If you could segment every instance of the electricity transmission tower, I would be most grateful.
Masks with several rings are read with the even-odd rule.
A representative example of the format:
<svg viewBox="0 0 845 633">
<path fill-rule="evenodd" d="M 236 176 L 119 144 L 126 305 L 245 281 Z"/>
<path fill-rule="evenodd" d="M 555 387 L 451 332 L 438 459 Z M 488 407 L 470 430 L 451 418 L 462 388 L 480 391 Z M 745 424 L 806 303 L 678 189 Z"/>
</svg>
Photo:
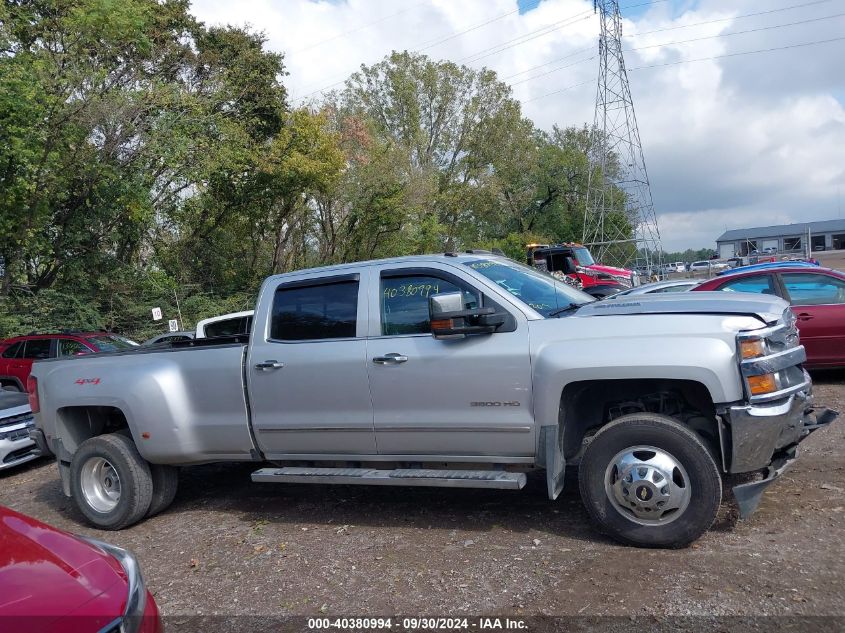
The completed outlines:
<svg viewBox="0 0 845 633">
<path fill-rule="evenodd" d="M 599 47 L 600 65 L 595 105 L 594 134 L 590 152 L 590 167 L 584 224 L 583 242 L 590 247 L 598 262 L 622 266 L 634 263 L 649 267 L 661 265 L 662 255 L 660 237 L 622 50 L 622 25 L 618 0 L 594 0 L 594 8 L 599 12 L 601 24 Z"/>
</svg>

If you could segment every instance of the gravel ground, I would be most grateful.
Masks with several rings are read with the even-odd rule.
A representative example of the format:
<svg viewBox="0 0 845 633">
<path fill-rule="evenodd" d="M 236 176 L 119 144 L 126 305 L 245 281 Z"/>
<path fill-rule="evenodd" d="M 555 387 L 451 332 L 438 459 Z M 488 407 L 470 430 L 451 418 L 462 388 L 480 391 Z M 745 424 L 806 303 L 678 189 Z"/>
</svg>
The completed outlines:
<svg viewBox="0 0 845 633">
<path fill-rule="evenodd" d="M 62 495 L 55 466 L 46 459 L 0 475 L 0 503 L 64 529 L 103 538 L 137 553 L 149 586 L 172 630 L 180 630 L 179 615 L 296 615 L 483 614 L 604 616 L 845 615 L 845 425 L 840 421 L 807 439 L 799 462 L 768 490 L 758 511 L 751 519 L 737 523 L 725 518 L 690 548 L 677 551 L 641 550 L 618 545 L 592 530 L 577 493 L 577 482 L 570 478 L 560 500 L 549 502 L 542 477 L 532 477 L 522 492 L 399 488 L 255 484 L 249 481 L 250 465 L 203 466 L 184 469 L 176 502 L 164 514 L 121 532 L 102 533 L 87 526 L 71 502 Z M 845 412 L 845 371 L 815 375 L 817 401 Z"/>
</svg>

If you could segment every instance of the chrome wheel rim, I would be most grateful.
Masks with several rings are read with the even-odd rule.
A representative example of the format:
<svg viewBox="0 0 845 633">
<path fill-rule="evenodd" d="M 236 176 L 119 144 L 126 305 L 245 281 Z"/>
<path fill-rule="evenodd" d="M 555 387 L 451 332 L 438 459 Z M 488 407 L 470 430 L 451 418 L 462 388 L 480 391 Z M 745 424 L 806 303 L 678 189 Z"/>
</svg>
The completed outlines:
<svg viewBox="0 0 845 633">
<path fill-rule="evenodd" d="M 98 512 L 107 513 L 113 510 L 119 502 L 121 493 L 121 485 L 119 476 L 113 465 L 107 460 L 101 457 L 91 457 L 82 465 L 80 481 L 82 492 L 88 505 Z"/>
<path fill-rule="evenodd" d="M 620 451 L 610 462 L 605 473 L 605 492 L 615 509 L 626 518 L 639 524 L 652 526 L 668 524 L 681 516 L 690 504 L 691 487 L 688 475 L 680 461 L 664 450 L 650 446 L 633 446 Z"/>
</svg>

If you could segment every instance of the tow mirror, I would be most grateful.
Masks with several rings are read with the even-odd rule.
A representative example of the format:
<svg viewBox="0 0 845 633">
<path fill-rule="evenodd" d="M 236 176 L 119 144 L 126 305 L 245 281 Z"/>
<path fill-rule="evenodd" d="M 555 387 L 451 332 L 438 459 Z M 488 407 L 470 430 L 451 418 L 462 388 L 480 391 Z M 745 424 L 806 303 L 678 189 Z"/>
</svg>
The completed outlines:
<svg viewBox="0 0 845 633">
<path fill-rule="evenodd" d="M 506 314 L 498 313 L 492 307 L 465 309 L 463 292 L 452 292 L 435 294 L 429 297 L 429 316 L 432 334 L 437 338 L 461 338 L 467 335 L 483 334 L 492 333 L 506 321 Z"/>
</svg>

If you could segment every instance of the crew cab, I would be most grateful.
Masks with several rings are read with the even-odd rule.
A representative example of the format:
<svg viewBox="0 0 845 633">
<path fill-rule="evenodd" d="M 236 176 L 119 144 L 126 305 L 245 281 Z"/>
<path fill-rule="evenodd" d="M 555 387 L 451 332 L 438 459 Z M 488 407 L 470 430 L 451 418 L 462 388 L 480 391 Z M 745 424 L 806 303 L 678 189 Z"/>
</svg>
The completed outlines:
<svg viewBox="0 0 845 633">
<path fill-rule="evenodd" d="M 116 530 L 164 510 L 176 494 L 176 466 L 225 461 L 255 461 L 254 481 L 521 489 L 529 469 L 544 469 L 548 496 L 555 500 L 563 488 L 565 465 L 577 465 L 583 502 L 598 527 L 625 544 L 679 548 L 695 540 L 712 524 L 722 498 L 722 474 L 760 471 L 761 479 L 733 488 L 744 517 L 754 510 L 762 493 L 797 456 L 798 445 L 809 433 L 830 423 L 837 413 L 813 405 L 810 379 L 802 367 L 805 358 L 788 305 L 778 297 L 697 293 L 641 295 L 617 301 L 599 301 L 549 275 L 503 257 L 476 252 L 390 259 L 325 267 L 271 276 L 261 287 L 250 335 L 195 340 L 113 354 L 41 361 L 34 365 L 29 386 L 36 443 L 55 452 L 63 489 L 93 525 Z"/>
</svg>

